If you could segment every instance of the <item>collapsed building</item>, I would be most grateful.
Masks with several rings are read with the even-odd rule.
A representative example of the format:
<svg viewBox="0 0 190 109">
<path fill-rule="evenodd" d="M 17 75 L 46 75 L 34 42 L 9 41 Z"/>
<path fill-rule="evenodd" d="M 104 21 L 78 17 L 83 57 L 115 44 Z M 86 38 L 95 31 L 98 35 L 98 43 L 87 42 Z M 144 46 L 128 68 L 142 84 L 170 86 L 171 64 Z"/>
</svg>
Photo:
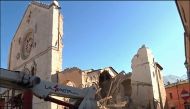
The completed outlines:
<svg viewBox="0 0 190 109">
<path fill-rule="evenodd" d="M 112 67 L 108 67 L 103 69 L 93 70 L 94 69 L 89 70 L 85 70 L 83 71 L 80 69 L 76 67 L 72 67 L 74 68 L 68 68 L 61 72 L 54 75 L 53 74 L 54 81 L 59 83 L 62 84 L 80 88 L 84 88 L 92 86 L 96 87 L 97 90 L 96 99 L 98 102 L 98 106 L 103 109 L 106 108 L 125 108 L 129 107 L 129 102 L 131 94 L 131 88 L 132 90 L 130 75 L 128 75 L 124 73 L 117 73 Z M 63 100 L 64 100 L 71 103 L 72 100 L 66 99 L 68 98 L 63 98 Z M 60 108 L 64 106 L 59 106 Z"/>
<path fill-rule="evenodd" d="M 59 75 L 54 77 L 58 77 L 57 82 L 63 84 L 81 88 L 89 87 L 93 85 L 99 90 L 97 94 L 97 100 L 100 108 L 107 109 L 123 109 L 121 108 L 128 109 L 164 109 L 166 100 L 166 94 L 164 85 L 162 72 L 163 68 L 161 66 L 158 62 L 155 62 L 154 57 L 150 49 L 143 45 L 138 51 L 136 55 L 133 57 L 131 66 L 132 68 L 132 72 L 128 73 L 122 72 L 121 73 L 117 73 L 112 67 L 108 67 L 103 69 L 95 70 L 85 70 L 83 71 L 78 68 L 71 68 L 65 69 L 63 72 L 56 74 Z"/>
<path fill-rule="evenodd" d="M 93 69 L 87 70 L 82 70 L 76 67 L 72 68 L 68 68 L 62 71 L 62 51 L 63 45 L 62 41 L 63 29 L 63 17 L 60 12 L 60 7 L 58 2 L 54 1 L 49 5 L 41 3 L 34 1 L 32 1 L 28 7 L 24 15 L 12 41 L 11 44 L 8 69 L 10 70 L 23 71 L 29 74 L 38 76 L 42 79 L 54 82 L 79 88 L 83 88 L 93 86 L 95 86 L 97 90 L 96 98 L 99 108 L 104 109 L 159 109 L 164 107 L 165 97 L 165 89 L 164 91 L 162 72 L 161 74 L 162 67 L 158 63 L 154 62 L 153 56 L 148 48 L 144 46 L 139 49 L 137 54 L 133 57 L 132 62 L 132 73 L 127 73 L 123 72 L 119 73 L 111 67 L 107 67 L 102 69 L 94 70 Z M 61 106 L 54 103 L 44 101 L 33 96 L 32 92 L 28 91 L 22 92 L 16 90 L 6 89 L 0 96 L 5 104 L 2 106 L 6 109 L 13 108 L 36 109 L 61 109 L 66 107 Z M 78 104 L 71 99 L 65 98 L 58 98 L 68 102 Z"/>
</svg>

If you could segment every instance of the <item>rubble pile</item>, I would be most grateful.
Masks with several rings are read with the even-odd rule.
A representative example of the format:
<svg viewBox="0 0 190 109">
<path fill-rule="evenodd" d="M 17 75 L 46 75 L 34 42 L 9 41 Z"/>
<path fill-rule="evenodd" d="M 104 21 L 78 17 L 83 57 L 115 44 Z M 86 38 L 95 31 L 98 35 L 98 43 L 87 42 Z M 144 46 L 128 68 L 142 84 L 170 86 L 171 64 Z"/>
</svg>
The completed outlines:
<svg viewBox="0 0 190 109">
<path fill-rule="evenodd" d="M 130 76 L 123 73 L 118 74 L 118 75 L 113 78 L 112 78 L 104 73 L 106 75 L 101 76 L 100 74 L 99 87 L 100 91 L 97 93 L 97 97 L 98 105 L 100 108 L 101 109 L 130 109 L 132 102 L 130 96 L 131 98 L 132 89 Z"/>
</svg>

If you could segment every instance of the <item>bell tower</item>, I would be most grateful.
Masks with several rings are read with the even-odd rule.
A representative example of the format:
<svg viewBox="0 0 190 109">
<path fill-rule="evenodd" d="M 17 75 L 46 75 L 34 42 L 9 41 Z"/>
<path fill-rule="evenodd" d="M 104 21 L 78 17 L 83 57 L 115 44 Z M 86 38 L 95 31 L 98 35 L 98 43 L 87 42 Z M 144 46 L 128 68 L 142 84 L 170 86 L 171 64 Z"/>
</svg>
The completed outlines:
<svg viewBox="0 0 190 109">
<path fill-rule="evenodd" d="M 153 109 L 157 107 L 157 109 L 163 109 L 166 99 L 166 94 L 164 85 L 163 80 L 162 71 L 163 69 L 160 64 L 159 65 L 157 61 L 156 63 L 152 52 L 149 48 L 144 45 L 143 45 L 134 56 L 131 62 L 132 62 L 131 66 L 132 70 L 132 74 L 131 78 L 132 82 L 132 99 L 134 104 L 140 108 L 146 108 Z"/>
</svg>

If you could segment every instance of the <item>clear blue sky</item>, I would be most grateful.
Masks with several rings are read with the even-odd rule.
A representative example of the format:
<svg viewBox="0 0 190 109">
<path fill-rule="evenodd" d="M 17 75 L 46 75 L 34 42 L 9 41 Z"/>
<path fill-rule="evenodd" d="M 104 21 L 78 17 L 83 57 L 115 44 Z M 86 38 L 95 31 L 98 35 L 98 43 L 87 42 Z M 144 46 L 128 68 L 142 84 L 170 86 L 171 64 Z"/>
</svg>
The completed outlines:
<svg viewBox="0 0 190 109">
<path fill-rule="evenodd" d="M 147 45 L 152 51 L 155 57 L 155 60 L 163 66 L 164 70 L 164 75 L 174 74 L 177 75 L 181 75 L 186 74 L 184 64 L 185 56 L 184 52 L 183 29 L 182 23 L 180 18 L 174 1 L 135 1 L 122 1 L 118 2 L 114 1 L 100 1 L 102 2 L 94 1 L 83 1 L 78 2 L 74 1 L 61 1 L 60 4 L 62 8 L 61 10 L 64 17 L 64 36 L 63 40 L 64 44 L 63 53 L 63 69 L 75 66 L 84 70 L 87 69 L 97 69 L 111 66 L 119 72 L 123 70 L 127 72 L 131 71 L 131 60 L 143 43 Z M 10 1 L 12 2 L 1 2 L 1 68 L 7 68 L 8 56 L 11 41 L 14 35 L 29 2 L 28 1 L 22 2 Z"/>
</svg>

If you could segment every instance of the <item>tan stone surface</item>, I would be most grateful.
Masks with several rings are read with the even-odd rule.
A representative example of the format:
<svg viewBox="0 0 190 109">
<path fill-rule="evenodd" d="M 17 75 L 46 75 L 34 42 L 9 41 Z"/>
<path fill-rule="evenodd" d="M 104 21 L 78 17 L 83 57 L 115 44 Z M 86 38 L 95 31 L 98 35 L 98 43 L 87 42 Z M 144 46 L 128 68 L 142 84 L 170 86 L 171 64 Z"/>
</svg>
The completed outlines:
<svg viewBox="0 0 190 109">
<path fill-rule="evenodd" d="M 76 68 L 69 68 L 67 69 L 66 69 L 60 73 L 58 73 L 58 81 L 60 84 L 64 84 L 65 85 L 69 82 L 73 82 L 74 85 L 75 83 L 75 87 L 80 87 L 81 89 L 82 83 L 82 71 L 80 69 Z"/>
<path fill-rule="evenodd" d="M 34 75 L 38 76 L 42 79 L 51 81 L 51 75 L 56 73 L 56 71 L 61 71 L 62 69 L 62 51 L 63 43 L 62 45 L 63 25 L 63 17 L 60 12 L 56 5 L 52 3 L 51 5 L 44 4 L 36 2 L 31 2 L 26 11 L 16 32 L 11 44 L 9 59 L 9 69 L 12 70 L 24 71 Z M 43 101 L 45 100 L 40 100 L 40 99 L 33 96 L 33 109 L 53 109 L 57 107 L 57 104 Z"/>
<path fill-rule="evenodd" d="M 158 68 L 153 55 L 149 48 L 145 47 L 145 45 L 143 45 L 138 51 L 136 55 L 133 57 L 132 62 L 132 66 L 131 64 L 132 70 L 132 78 L 131 76 L 132 84 L 132 99 L 135 105 L 137 105 L 139 109 L 148 108 L 153 109 L 155 105 L 157 108 L 155 100 L 156 101 L 160 102 L 162 101 L 163 106 L 165 105 L 166 95 L 165 89 L 164 86 L 162 72 L 160 68 Z M 159 108 L 160 109 L 161 109 L 160 105 L 162 104 L 158 103 L 157 104 Z"/>
<path fill-rule="evenodd" d="M 131 84 L 131 80 L 129 75 L 125 75 L 121 73 L 119 74 L 111 67 L 95 70 L 87 70 L 83 71 L 78 68 L 74 67 L 72 68 L 68 68 L 63 71 L 57 75 L 58 77 L 58 81 L 60 84 L 69 85 L 75 87 L 82 88 L 89 87 L 93 85 L 98 89 L 96 90 L 102 89 L 97 93 L 96 98 L 98 101 L 99 107 L 104 108 L 102 107 L 114 109 L 126 108 L 131 102 L 130 103 L 131 90 L 132 92 Z M 62 98 L 62 100 L 69 102 L 69 99 L 65 98 Z M 63 106 L 59 106 L 59 108 L 63 108 Z"/>
</svg>

